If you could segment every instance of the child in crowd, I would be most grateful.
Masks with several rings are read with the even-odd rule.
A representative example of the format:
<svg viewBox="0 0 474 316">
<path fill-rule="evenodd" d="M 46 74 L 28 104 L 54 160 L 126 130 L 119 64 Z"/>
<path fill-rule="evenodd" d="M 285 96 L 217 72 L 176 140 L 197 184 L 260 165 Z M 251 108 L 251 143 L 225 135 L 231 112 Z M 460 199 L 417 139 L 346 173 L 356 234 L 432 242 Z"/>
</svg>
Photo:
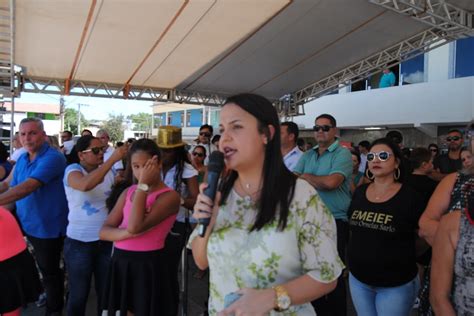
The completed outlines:
<svg viewBox="0 0 474 316">
<path fill-rule="evenodd" d="M 162 251 L 166 237 L 174 223 L 180 204 L 180 196 L 164 184 L 160 177 L 161 165 L 161 158 L 159 149 L 153 141 L 146 139 L 142 139 L 132 144 L 129 153 L 129 159 L 130 163 L 127 167 L 126 176 L 133 174 L 135 184 L 131 186 L 122 193 L 99 233 L 102 240 L 115 241 L 113 254 L 107 278 L 103 307 L 108 310 L 108 315 L 116 315 L 116 310 L 120 311 L 120 315 L 126 315 L 132 313 L 137 316 L 154 315 L 171 315 L 169 303 L 171 301 L 167 275 L 168 273 Z"/>
<path fill-rule="evenodd" d="M 31 254 L 27 251 L 27 246 L 20 229 L 13 215 L 6 209 L 0 207 L 0 314 L 4 316 L 19 316 L 21 313 L 20 309 L 28 303 L 35 301 L 41 292 L 41 286 L 35 264 Z"/>
</svg>

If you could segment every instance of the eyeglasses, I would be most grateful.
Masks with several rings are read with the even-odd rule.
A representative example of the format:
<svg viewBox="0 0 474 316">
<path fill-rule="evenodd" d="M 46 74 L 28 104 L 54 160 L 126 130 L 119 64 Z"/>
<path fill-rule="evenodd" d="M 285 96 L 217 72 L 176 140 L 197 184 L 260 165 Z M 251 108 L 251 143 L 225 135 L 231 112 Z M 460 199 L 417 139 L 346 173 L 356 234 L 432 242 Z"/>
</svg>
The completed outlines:
<svg viewBox="0 0 474 316">
<path fill-rule="evenodd" d="M 438 152 L 438 149 L 435 148 L 431 148 L 430 151 L 433 152 Z"/>
<path fill-rule="evenodd" d="M 204 154 L 203 153 L 193 152 L 192 155 L 195 156 L 202 157 L 200 158 L 204 157 Z"/>
<path fill-rule="evenodd" d="M 461 139 L 461 137 L 457 136 L 449 136 L 451 137 L 447 137 L 446 140 L 447 141 L 449 142 L 453 141 L 457 141 Z"/>
<path fill-rule="evenodd" d="M 329 125 L 314 125 L 313 127 L 313 131 L 317 131 L 315 132 L 322 130 L 323 132 L 327 132 L 333 127 Z"/>
<path fill-rule="evenodd" d="M 105 147 L 95 147 L 82 151 L 84 153 L 88 152 L 92 152 L 94 155 L 98 155 L 101 152 L 105 152 Z"/>
<path fill-rule="evenodd" d="M 212 135 L 210 133 L 202 132 L 198 134 L 201 136 L 208 137 L 208 138 Z"/>
<path fill-rule="evenodd" d="M 390 153 L 385 151 L 382 151 L 377 153 L 375 152 L 369 152 L 367 155 L 367 161 L 372 161 L 377 157 L 380 161 L 384 162 L 388 160 L 389 159 L 391 155 Z"/>
</svg>

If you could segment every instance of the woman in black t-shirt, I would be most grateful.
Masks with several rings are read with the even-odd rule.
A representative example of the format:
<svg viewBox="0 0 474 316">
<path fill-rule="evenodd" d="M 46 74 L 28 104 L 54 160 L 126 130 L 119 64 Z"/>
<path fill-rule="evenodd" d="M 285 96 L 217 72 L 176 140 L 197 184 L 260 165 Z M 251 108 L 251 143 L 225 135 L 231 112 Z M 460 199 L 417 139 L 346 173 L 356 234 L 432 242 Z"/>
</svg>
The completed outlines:
<svg viewBox="0 0 474 316">
<path fill-rule="evenodd" d="M 402 184 L 403 176 L 402 155 L 399 147 L 386 138 L 382 138 L 375 141 L 371 146 L 370 151 L 367 155 L 368 165 L 367 177 L 374 182 L 359 187 L 355 192 L 349 209 L 350 237 L 348 253 L 350 276 L 349 281 L 352 299 L 358 315 L 408 315 L 416 298 L 419 287 L 415 251 L 415 244 L 417 223 L 423 209 L 421 197 L 409 186 Z"/>
</svg>

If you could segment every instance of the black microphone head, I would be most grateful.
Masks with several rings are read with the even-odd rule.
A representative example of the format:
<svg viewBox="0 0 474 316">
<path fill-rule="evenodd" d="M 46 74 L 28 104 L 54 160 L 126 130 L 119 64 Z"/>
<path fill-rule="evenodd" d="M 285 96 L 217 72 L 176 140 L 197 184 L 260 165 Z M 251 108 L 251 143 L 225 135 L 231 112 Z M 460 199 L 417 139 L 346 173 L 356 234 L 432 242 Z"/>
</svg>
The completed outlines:
<svg viewBox="0 0 474 316">
<path fill-rule="evenodd" d="M 224 166 L 224 155 L 222 152 L 218 151 L 213 151 L 209 157 L 208 171 L 211 172 L 215 172 L 220 173 L 222 170 Z"/>
</svg>

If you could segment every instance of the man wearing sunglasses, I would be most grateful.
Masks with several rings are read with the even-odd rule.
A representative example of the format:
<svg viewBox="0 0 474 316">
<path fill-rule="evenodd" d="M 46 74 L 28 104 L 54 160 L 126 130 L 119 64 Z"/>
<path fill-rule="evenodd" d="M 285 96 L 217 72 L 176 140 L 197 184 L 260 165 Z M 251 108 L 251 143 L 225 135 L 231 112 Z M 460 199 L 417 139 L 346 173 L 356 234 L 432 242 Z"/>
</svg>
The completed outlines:
<svg viewBox="0 0 474 316">
<path fill-rule="evenodd" d="M 60 260 L 63 241 L 66 231 L 68 208 L 62 180 L 66 166 L 66 160 L 63 154 L 49 145 L 46 141 L 43 122 L 37 118 L 25 118 L 20 122 L 19 131 L 20 140 L 27 152 L 18 158 L 8 190 L 0 194 L 0 205 L 8 205 L 15 202 L 19 221 L 26 236 L 34 248 L 36 260 L 43 277 L 43 283 L 46 294 L 46 315 L 60 315 L 63 307 L 63 295 L 64 289 L 63 274 L 60 268 Z M 7 189 L 4 184 L 3 190 Z M 2 182 L 8 185 L 7 181 Z"/>
<path fill-rule="evenodd" d="M 198 136 L 195 144 L 191 146 L 192 147 L 188 150 L 191 156 L 194 150 L 194 149 L 197 145 L 201 145 L 205 147 L 207 154 L 203 164 L 207 165 L 208 163 L 209 157 L 212 152 L 217 150 L 216 146 L 214 146 L 211 142 L 211 141 L 213 134 L 213 128 L 211 125 L 205 124 L 200 127 Z"/>
<path fill-rule="evenodd" d="M 303 154 L 294 170 L 296 174 L 307 181 L 314 186 L 321 198 L 333 215 L 336 220 L 337 232 L 337 245 L 340 258 L 344 261 L 348 234 L 347 212 L 351 201 L 350 184 L 352 176 L 352 157 L 350 151 L 340 145 L 337 136 L 336 121 L 334 117 L 328 114 L 322 114 L 316 118 L 314 127 L 313 128 L 315 141 L 317 145 Z M 345 283 L 341 276 L 338 281 L 336 289 L 330 294 L 313 302 L 313 305 L 318 315 L 346 315 L 346 298 Z"/>
<path fill-rule="evenodd" d="M 463 135 L 461 131 L 456 129 L 453 129 L 449 131 L 445 140 L 446 140 L 448 147 L 448 153 L 440 155 L 434 159 L 434 168 L 438 170 L 442 175 L 442 177 L 450 173 L 452 173 L 462 169 L 462 163 L 460 155 L 463 142 Z"/>
</svg>

